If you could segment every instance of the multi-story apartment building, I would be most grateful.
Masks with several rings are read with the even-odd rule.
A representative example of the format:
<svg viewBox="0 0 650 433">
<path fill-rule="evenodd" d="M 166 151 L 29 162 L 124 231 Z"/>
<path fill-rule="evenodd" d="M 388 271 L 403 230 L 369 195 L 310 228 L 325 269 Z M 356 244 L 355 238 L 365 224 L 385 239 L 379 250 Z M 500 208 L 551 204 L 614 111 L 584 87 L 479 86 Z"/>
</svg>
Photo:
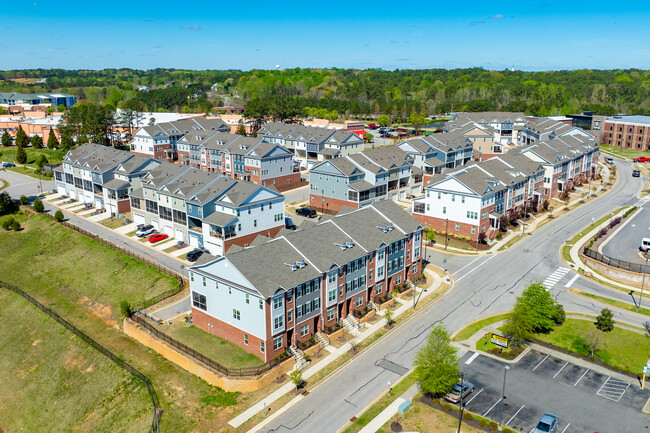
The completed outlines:
<svg viewBox="0 0 650 433">
<path fill-rule="evenodd" d="M 562 137 L 569 136 L 580 137 L 587 140 L 595 140 L 594 136 L 581 128 L 550 118 L 540 118 L 538 119 L 532 119 L 523 127 L 519 136 L 518 145 L 527 145 L 544 140 L 552 140 L 557 137 Z"/>
<path fill-rule="evenodd" d="M 467 138 L 473 145 L 473 151 L 474 159 L 479 160 L 486 160 L 494 156 L 501 155 L 509 148 L 501 142 L 495 139 L 495 134 L 492 129 L 486 126 L 482 126 L 477 123 L 472 121 L 466 123 L 458 126 L 450 130 L 445 134 L 459 134 L 463 137 Z"/>
<path fill-rule="evenodd" d="M 67 110 L 77 102 L 77 96 L 59 93 L 46 93 L 30 94 L 11 92 L 2 92 L 0 95 L 0 107 L 6 108 L 10 114 L 27 112 L 32 111 L 46 111 L 51 107 L 55 109 L 59 106 L 64 106 Z"/>
<path fill-rule="evenodd" d="M 447 122 L 447 130 L 453 129 L 470 121 L 474 122 L 481 126 L 493 131 L 495 143 L 499 143 L 503 145 L 514 144 L 518 142 L 518 135 L 526 123 L 526 118 L 523 112 L 477 112 L 475 113 L 457 113 L 452 121 Z"/>
<path fill-rule="evenodd" d="M 249 248 L 235 248 L 224 256 L 210 262 L 192 267 L 189 271 L 192 306 L 192 320 L 195 325 L 243 348 L 267 363 L 289 348 L 306 344 L 313 336 L 368 305 L 379 296 L 386 295 L 397 285 L 422 273 L 422 234 L 420 224 L 392 201 L 382 201 L 360 209 L 325 218 L 315 225 L 294 232 L 288 231 L 267 242 L 254 242 Z"/>
<path fill-rule="evenodd" d="M 364 140 L 356 134 L 345 130 L 337 130 L 293 124 L 270 122 L 263 126 L 258 135 L 264 137 L 266 141 L 283 146 L 294 153 L 294 158 L 302 167 L 310 169 L 319 162 L 360 152 L 364 149 Z"/>
<path fill-rule="evenodd" d="M 180 157 L 190 155 L 183 155 L 179 154 L 176 143 L 187 133 L 199 131 L 205 135 L 217 132 L 230 132 L 230 127 L 220 119 L 208 119 L 201 117 L 199 118 L 187 119 L 176 121 L 159 123 L 152 126 L 147 126 L 141 127 L 133 134 L 133 138 L 129 145 L 133 153 L 152 157 L 159 160 L 177 161 Z"/>
<path fill-rule="evenodd" d="M 343 207 L 359 208 L 387 198 L 394 200 L 402 199 L 420 190 L 422 178 L 419 173 L 414 175 L 412 171 L 412 159 L 408 153 L 395 146 L 390 146 L 365 151 L 344 157 L 331 159 L 314 166 L 309 172 L 310 192 L 309 202 L 311 207 L 327 213 L 337 212 Z"/>
<path fill-rule="evenodd" d="M 607 116 L 604 123 L 603 133 L 603 144 L 606 144 L 623 148 L 645 150 L 650 150 L 650 116 L 638 115 L 617 115 L 615 116 Z"/>
<path fill-rule="evenodd" d="M 234 134 L 218 132 L 206 136 L 201 132 L 187 134 L 178 143 L 179 153 L 190 155 L 181 162 L 203 170 L 221 173 L 234 179 L 251 181 L 255 184 L 266 185 L 273 185 L 280 190 L 285 190 L 300 182 L 301 176 L 293 161 L 293 154 L 281 145 L 269 142 L 262 138 L 245 137 Z"/>
<path fill-rule="evenodd" d="M 115 180 L 115 171 L 121 166 L 149 166 L 158 165 L 150 158 L 141 158 L 129 152 L 123 151 L 97 144 L 88 143 L 69 151 L 63 159 L 62 164 L 54 170 L 56 188 L 58 192 L 84 203 L 88 203 L 99 209 L 105 209 L 113 214 L 117 214 L 128 211 L 128 200 L 129 186 L 123 184 L 121 180 Z M 133 165 L 128 162 L 132 161 Z"/>
<path fill-rule="evenodd" d="M 233 245 L 246 246 L 259 235 L 271 237 L 275 236 L 284 225 L 284 196 L 268 188 L 248 182 L 241 182 L 217 173 L 202 171 L 186 165 L 164 163 L 159 167 L 151 171 L 142 178 L 141 187 L 133 190 L 130 194 L 133 221 L 140 224 L 149 224 L 179 241 L 187 242 L 192 246 L 203 247 L 215 255 L 222 255 Z"/>
<path fill-rule="evenodd" d="M 425 188 L 425 196 L 413 199 L 413 216 L 426 226 L 442 232 L 467 236 L 476 241 L 484 234 L 488 238 L 493 237 L 499 228 L 502 216 L 511 217 L 532 208 L 539 209 L 545 199 L 558 197 L 576 183 L 594 177 L 598 155 L 597 144 L 571 136 L 564 136 L 530 145 L 521 149 L 512 150 L 505 155 L 469 165 L 461 169 L 435 176 Z"/>
</svg>

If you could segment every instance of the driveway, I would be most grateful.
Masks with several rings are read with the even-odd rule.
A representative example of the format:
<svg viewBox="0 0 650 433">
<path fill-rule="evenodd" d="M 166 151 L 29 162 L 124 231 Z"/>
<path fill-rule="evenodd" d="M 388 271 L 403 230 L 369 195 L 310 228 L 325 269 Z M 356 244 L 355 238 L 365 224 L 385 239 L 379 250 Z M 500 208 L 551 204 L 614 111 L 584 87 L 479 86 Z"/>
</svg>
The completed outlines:
<svg viewBox="0 0 650 433">
<path fill-rule="evenodd" d="M 646 431 L 650 426 L 650 416 L 643 414 L 641 410 L 650 396 L 650 389 L 641 390 L 639 386 L 589 369 L 588 364 L 583 366 L 561 360 L 537 351 L 530 351 L 516 364 L 511 364 L 506 376 L 506 398 L 501 419 L 501 401 L 505 363 L 483 355 L 475 357 L 471 351 L 461 358 L 460 367 L 466 379 L 475 385 L 475 391 L 466 400 L 468 409 L 476 414 L 496 420 L 519 432 L 529 432 L 544 413 L 549 412 L 556 414 L 560 420 L 556 433 L 626 432 L 634 433 Z"/>
</svg>

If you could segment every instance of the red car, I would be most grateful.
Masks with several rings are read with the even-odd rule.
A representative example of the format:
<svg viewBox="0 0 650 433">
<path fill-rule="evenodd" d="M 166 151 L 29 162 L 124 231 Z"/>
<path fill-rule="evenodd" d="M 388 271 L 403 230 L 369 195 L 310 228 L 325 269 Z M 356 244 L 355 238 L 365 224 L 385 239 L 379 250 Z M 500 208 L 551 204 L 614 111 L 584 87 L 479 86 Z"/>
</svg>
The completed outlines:
<svg viewBox="0 0 650 433">
<path fill-rule="evenodd" d="M 161 233 L 163 234 L 155 234 L 149 237 L 148 239 L 150 243 L 155 243 L 162 240 L 167 239 L 169 236 L 167 234 Z"/>
<path fill-rule="evenodd" d="M 638 157 L 633 160 L 636 162 L 641 162 L 643 163 L 650 162 L 650 157 Z"/>
</svg>

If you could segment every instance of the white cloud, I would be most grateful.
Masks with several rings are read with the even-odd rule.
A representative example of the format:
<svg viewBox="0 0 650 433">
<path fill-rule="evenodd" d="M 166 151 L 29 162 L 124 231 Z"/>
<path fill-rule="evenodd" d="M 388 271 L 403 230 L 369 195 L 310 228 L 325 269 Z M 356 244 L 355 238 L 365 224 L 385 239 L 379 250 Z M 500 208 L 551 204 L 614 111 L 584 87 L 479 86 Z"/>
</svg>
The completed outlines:
<svg viewBox="0 0 650 433">
<path fill-rule="evenodd" d="M 193 30 L 197 31 L 202 29 L 197 25 L 184 25 L 180 27 L 183 29 L 189 30 Z"/>
<path fill-rule="evenodd" d="M 491 19 L 503 19 L 504 17 L 504 15 L 502 14 L 498 14 L 490 16 Z"/>
</svg>

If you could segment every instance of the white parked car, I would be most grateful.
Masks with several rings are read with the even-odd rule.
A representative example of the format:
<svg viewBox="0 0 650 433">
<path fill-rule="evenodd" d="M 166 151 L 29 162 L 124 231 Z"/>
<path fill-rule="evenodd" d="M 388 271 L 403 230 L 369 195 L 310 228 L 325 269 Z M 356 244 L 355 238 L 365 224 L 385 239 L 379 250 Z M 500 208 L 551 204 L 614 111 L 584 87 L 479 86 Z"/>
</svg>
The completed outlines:
<svg viewBox="0 0 650 433">
<path fill-rule="evenodd" d="M 138 231 L 137 229 L 136 236 L 139 237 L 144 237 L 153 233 L 155 233 L 155 228 L 151 225 L 143 225 Z"/>
</svg>

